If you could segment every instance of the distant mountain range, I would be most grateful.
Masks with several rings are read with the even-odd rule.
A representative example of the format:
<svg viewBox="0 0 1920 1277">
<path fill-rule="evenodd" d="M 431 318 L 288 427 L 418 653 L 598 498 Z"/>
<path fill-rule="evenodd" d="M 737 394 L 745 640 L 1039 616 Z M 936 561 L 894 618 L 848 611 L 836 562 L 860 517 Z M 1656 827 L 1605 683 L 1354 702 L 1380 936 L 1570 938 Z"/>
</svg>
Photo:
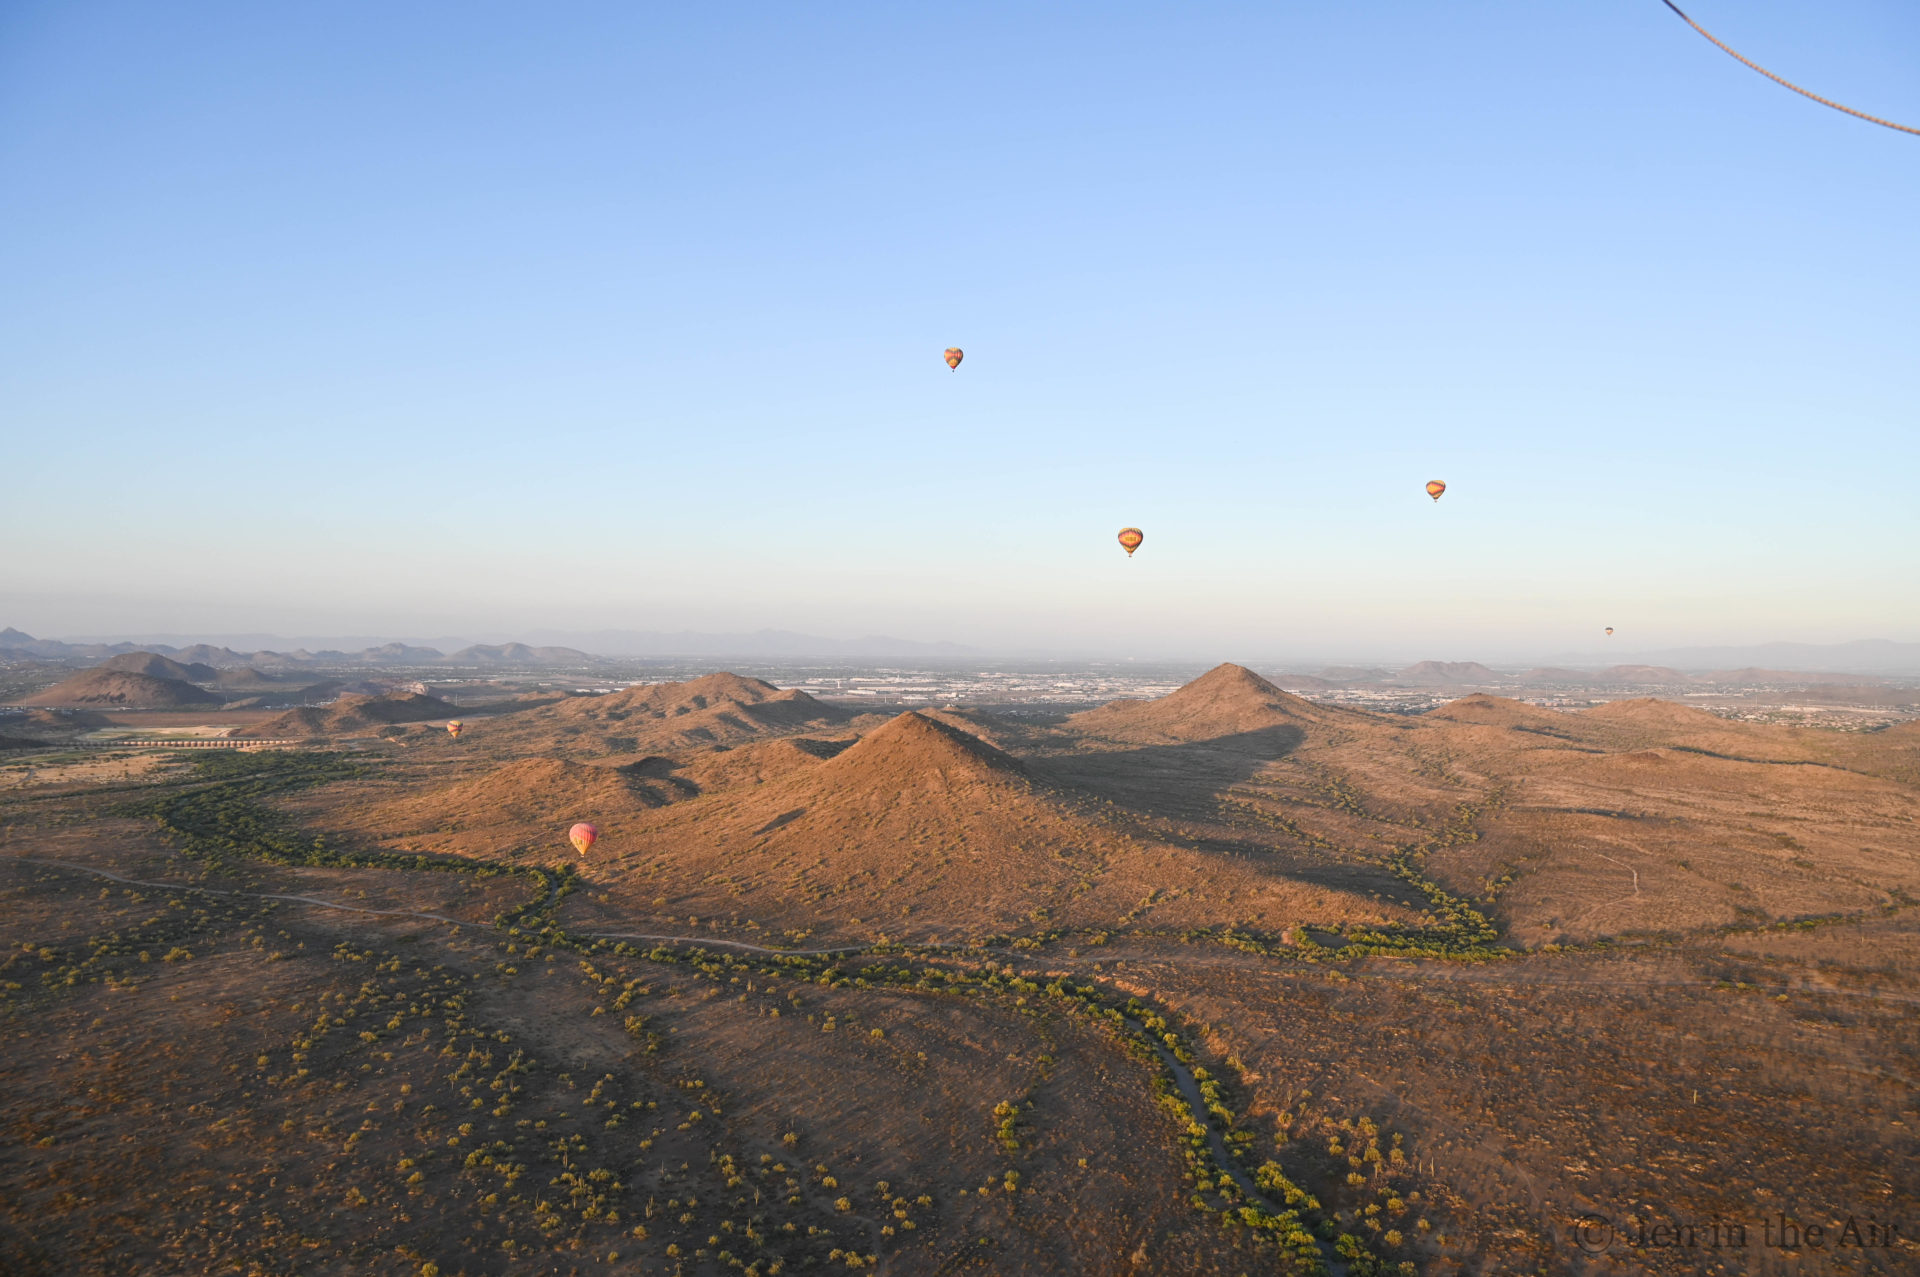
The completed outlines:
<svg viewBox="0 0 1920 1277">
<path fill-rule="evenodd" d="M 526 643 L 474 644 L 462 639 L 441 639 L 432 644 L 354 639 L 278 640 L 269 635 L 229 636 L 224 643 L 38 639 L 10 626 L 0 631 L 0 658 L 90 662 L 134 652 L 156 653 L 186 665 L 283 671 L 319 666 L 491 668 L 582 667 L 620 658 L 901 660 L 936 664 L 1005 656 L 967 645 L 872 636 L 844 640 L 774 629 L 737 633 L 686 631 L 535 631 Z M 1920 643 L 1863 640 L 1837 644 L 1791 643 L 1610 652 L 1608 670 L 1618 682 L 1686 682 L 1710 672 L 1748 676 L 1819 673 L 1920 677 Z M 1520 678 L 1544 682 L 1590 681 L 1601 661 L 1589 654 L 1558 658 L 1558 664 L 1523 674 L 1498 672 L 1477 661 L 1422 661 L 1402 668 L 1337 666 L 1318 671 L 1317 684 L 1388 682 L 1416 686 L 1496 685 Z M 1628 678 L 1628 670 L 1644 670 L 1644 677 Z"/>
<path fill-rule="evenodd" d="M 840 640 L 770 628 L 748 633 L 666 632 L 614 630 L 532 635 L 545 643 L 470 644 L 454 649 L 401 642 L 370 643 L 358 648 L 306 646 L 342 640 L 287 640 L 291 649 L 235 650 L 236 637 L 219 646 L 201 641 L 178 646 L 162 641 L 70 641 L 39 639 L 11 627 L 0 631 L 0 654 L 54 660 L 96 660 L 125 653 L 148 652 L 217 667 L 248 665 L 261 669 L 313 664 L 493 666 L 547 666 L 586 665 L 605 658 L 731 657 L 769 659 L 802 658 L 964 660 L 980 656 L 979 649 L 946 642 L 927 643 L 879 636 Z M 248 635 L 243 639 L 272 644 L 274 636 Z M 449 647 L 463 640 L 440 640 Z"/>
<path fill-rule="evenodd" d="M 599 654 L 616 657 L 736 657 L 784 659 L 818 657 L 941 660 L 972 660 L 984 654 L 979 648 L 948 642 L 924 642 L 876 635 L 852 639 L 836 639 L 770 628 L 746 633 L 672 632 L 608 630 L 589 632 L 537 632 L 530 637 L 580 646 Z"/>
<path fill-rule="evenodd" d="M 172 658 L 165 663 L 173 668 L 164 676 L 179 677 L 181 667 L 198 666 L 211 670 L 247 667 L 262 671 L 279 671 L 308 666 L 368 665 L 373 666 L 524 667 L 587 666 L 600 659 L 573 648 L 509 643 L 501 645 L 472 645 L 448 654 L 436 648 L 391 642 L 354 651 L 296 649 L 289 651 L 263 650 L 239 653 L 228 647 L 197 643 L 182 648 L 160 643 L 77 643 L 37 638 L 11 627 L 0 631 L 0 656 L 27 657 L 58 661 L 89 660 L 123 656 Z M 126 668 L 146 673 L 143 660 Z"/>
</svg>

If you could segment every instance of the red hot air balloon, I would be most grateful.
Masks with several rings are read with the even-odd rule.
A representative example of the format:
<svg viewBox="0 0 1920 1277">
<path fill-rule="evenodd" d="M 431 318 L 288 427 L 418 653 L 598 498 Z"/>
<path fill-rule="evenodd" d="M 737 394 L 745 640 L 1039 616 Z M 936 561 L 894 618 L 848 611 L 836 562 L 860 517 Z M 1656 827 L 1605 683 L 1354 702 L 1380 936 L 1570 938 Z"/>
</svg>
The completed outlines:
<svg viewBox="0 0 1920 1277">
<path fill-rule="evenodd" d="M 597 828 L 591 823 L 581 822 L 573 825 L 569 832 L 570 841 L 580 855 L 585 856 L 598 838 Z"/>
<path fill-rule="evenodd" d="M 1445 491 L 1447 486 L 1445 482 L 1437 479 L 1428 482 L 1425 486 L 1426 492 L 1436 503 Z"/>
<path fill-rule="evenodd" d="M 964 357 L 963 351 L 959 348 L 947 348 L 944 353 L 944 359 L 950 369 L 956 370 Z"/>
<path fill-rule="evenodd" d="M 1122 529 L 1118 535 L 1118 542 L 1123 547 L 1130 559 L 1144 541 L 1144 534 L 1139 528 L 1128 527 Z"/>
<path fill-rule="evenodd" d="M 462 721 L 458 720 L 451 720 L 446 725 L 446 729 L 450 736 L 457 740 L 464 729 L 464 725 Z"/>
</svg>

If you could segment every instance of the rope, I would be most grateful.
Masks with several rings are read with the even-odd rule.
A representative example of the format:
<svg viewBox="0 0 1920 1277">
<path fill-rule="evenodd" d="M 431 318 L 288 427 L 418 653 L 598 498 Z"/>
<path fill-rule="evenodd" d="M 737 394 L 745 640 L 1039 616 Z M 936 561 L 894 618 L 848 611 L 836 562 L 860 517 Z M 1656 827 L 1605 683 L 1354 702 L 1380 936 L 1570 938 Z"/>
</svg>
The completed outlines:
<svg viewBox="0 0 1920 1277">
<path fill-rule="evenodd" d="M 1840 112 L 1892 129 L 1910 134 L 1920 135 L 1920 128 L 1910 127 L 1864 113 L 1805 90 L 1753 62 L 1719 40 L 1688 16 L 1671 0 L 1662 0 L 1665 5 L 1696 31 L 1720 49 L 1751 69 L 1801 95 Z"/>
</svg>

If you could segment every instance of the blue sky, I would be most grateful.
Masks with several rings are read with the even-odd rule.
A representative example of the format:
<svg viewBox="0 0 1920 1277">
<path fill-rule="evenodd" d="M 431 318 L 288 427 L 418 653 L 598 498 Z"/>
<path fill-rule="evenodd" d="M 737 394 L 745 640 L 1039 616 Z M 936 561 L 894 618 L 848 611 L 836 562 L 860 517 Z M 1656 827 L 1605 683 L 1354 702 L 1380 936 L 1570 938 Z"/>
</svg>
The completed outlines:
<svg viewBox="0 0 1920 1277">
<path fill-rule="evenodd" d="M 1603 4 L 1147 5 L 69 5 L 14 2 L 0 17 L 0 621 L 42 634 L 165 631 L 506 635 L 538 628 L 789 629 L 1148 655 L 1312 651 L 1475 657 L 1576 648 L 1609 623 L 1643 645 L 1920 636 L 1920 141 L 1821 108 L 1737 66 L 1653 1 Z M 1688 12 L 1735 47 L 1817 92 L 1904 122 L 1920 121 L 1920 9 L 1901 0 L 1693 0 Z M 1131 562 L 1112 539 L 1128 523 L 1148 534 Z"/>
</svg>

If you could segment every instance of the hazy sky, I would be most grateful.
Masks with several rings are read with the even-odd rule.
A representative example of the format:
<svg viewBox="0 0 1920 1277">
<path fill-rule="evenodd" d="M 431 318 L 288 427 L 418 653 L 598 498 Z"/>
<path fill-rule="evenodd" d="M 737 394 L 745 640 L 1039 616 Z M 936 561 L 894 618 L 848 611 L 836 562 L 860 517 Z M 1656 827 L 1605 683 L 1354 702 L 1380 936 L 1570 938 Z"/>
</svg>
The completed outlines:
<svg viewBox="0 0 1920 1277">
<path fill-rule="evenodd" d="M 1782 90 L 1712 49 L 1657 1 L 1226 5 L 40 4 L 0 4 L 0 622 L 45 635 L 166 630 L 503 635 L 534 628 L 785 629 L 1128 652 L 1379 651 L 1450 657 L 1582 648 L 1606 624 L 1642 645 L 1920 636 L 1920 139 L 1851 119 Z M 1688 12 L 1739 50 L 1813 90 L 1876 114 L 1920 124 L 1920 7 L 1907 0 L 1690 0 Z M 1130 562 L 1113 539 L 1129 523 L 1148 539 Z"/>
</svg>

